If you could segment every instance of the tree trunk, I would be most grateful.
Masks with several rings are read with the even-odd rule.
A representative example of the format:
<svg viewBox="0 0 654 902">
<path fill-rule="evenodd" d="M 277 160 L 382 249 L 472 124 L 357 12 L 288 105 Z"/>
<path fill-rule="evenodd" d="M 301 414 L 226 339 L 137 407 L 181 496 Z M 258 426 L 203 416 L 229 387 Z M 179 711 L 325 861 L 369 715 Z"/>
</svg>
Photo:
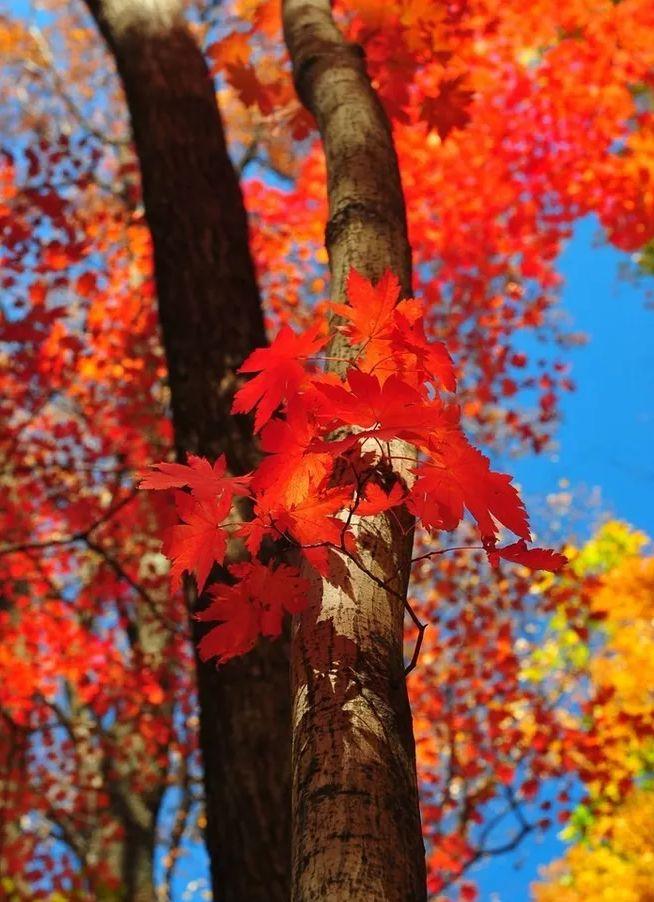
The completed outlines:
<svg viewBox="0 0 654 902">
<path fill-rule="evenodd" d="M 123 873 L 125 877 L 125 899 L 129 902 L 154 902 L 156 897 L 153 887 L 152 873 L 155 839 L 155 828 L 145 833 L 133 833 L 127 835 L 126 853 L 126 859 L 123 865 Z"/>
<path fill-rule="evenodd" d="M 265 343 L 263 319 L 249 248 L 246 216 L 238 181 L 228 156 L 214 89 L 199 47 L 182 18 L 180 0 L 86 0 L 114 56 L 125 91 L 142 177 L 145 211 L 153 239 L 159 311 L 168 366 L 176 447 L 181 458 L 188 450 L 212 458 L 224 452 L 234 473 L 250 470 L 255 458 L 250 421 L 230 414 L 232 396 L 237 383 L 236 370 L 252 349 Z M 201 747 L 204 761 L 207 814 L 206 839 L 211 862 L 214 899 L 228 902 L 288 900 L 290 704 L 287 655 L 282 643 L 263 643 L 249 655 L 219 668 L 198 663 Z"/>
<path fill-rule="evenodd" d="M 293 898 L 299 902 L 358 900 L 417 902 L 426 898 L 424 850 L 421 836 L 412 723 L 403 670 L 403 604 L 409 576 L 413 522 L 406 512 L 398 519 L 382 516 L 358 535 L 365 564 L 375 580 L 342 558 L 334 582 L 323 581 L 308 609 L 295 623 L 292 644 L 292 722 Z M 399 276 L 406 297 L 411 294 L 411 258 L 399 170 L 388 120 L 370 83 L 360 48 L 346 43 L 332 18 L 329 0 L 283 0 L 284 31 L 299 96 L 316 118 L 326 153 L 329 209 L 326 239 L 332 278 L 331 297 L 343 299 L 346 278 L 351 266 L 374 281 L 390 268 Z M 349 351 L 340 346 L 333 356 L 345 356 Z"/>
</svg>

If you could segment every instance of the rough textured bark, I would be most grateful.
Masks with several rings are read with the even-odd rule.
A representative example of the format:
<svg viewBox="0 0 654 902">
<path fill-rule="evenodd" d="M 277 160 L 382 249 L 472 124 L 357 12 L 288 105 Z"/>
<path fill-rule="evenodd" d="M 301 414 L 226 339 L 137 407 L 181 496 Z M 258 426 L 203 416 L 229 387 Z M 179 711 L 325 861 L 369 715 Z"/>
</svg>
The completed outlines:
<svg viewBox="0 0 654 902">
<path fill-rule="evenodd" d="M 321 583 L 307 611 L 295 622 L 292 646 L 293 750 L 293 899 L 303 902 L 318 900 L 384 900 L 417 902 L 426 898 L 424 851 L 420 828 L 413 735 L 402 659 L 403 605 L 409 573 L 413 523 L 406 513 L 402 523 L 380 516 L 365 532 L 358 526 L 367 575 L 335 555 L 334 580 Z M 283 0 L 283 22 L 298 94 L 317 120 L 327 158 L 329 217 L 326 235 L 332 278 L 331 297 L 343 298 L 346 277 L 352 265 L 369 278 L 378 279 L 388 267 L 398 275 L 407 296 L 411 289 L 411 258 L 399 171 L 389 124 L 368 78 L 360 48 L 346 43 L 332 18 L 329 0 Z"/>
<path fill-rule="evenodd" d="M 156 897 L 153 891 L 152 864 L 155 834 L 154 829 L 143 832 L 128 834 L 126 846 L 128 853 L 123 869 L 125 880 L 125 898 L 131 902 L 152 902 Z"/>
<path fill-rule="evenodd" d="M 247 223 L 240 188 L 228 156 L 212 83 L 200 50 L 184 22 L 178 0 L 86 0 L 115 58 L 125 92 L 142 175 L 145 211 L 153 239 L 159 310 L 168 367 L 176 445 L 180 457 L 188 450 L 213 458 L 225 451 L 232 471 L 240 473 L 252 467 L 254 451 L 249 421 L 229 414 L 236 379 L 235 371 L 252 349 L 265 343 L 264 326 L 248 243 Z M 215 666 L 197 664 L 201 715 L 200 738 L 204 760 L 207 809 L 206 839 L 211 859 L 214 899 L 232 902 L 288 899 L 289 841 L 288 833 L 289 713 L 288 658 L 282 643 L 269 643 L 216 671 Z"/>
</svg>

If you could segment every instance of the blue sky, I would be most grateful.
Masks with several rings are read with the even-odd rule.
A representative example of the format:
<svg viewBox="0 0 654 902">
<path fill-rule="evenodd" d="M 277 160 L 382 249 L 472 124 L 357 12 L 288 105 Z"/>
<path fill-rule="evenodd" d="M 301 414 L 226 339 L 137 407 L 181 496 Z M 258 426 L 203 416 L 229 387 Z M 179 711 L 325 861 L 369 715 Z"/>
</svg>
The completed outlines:
<svg viewBox="0 0 654 902">
<path fill-rule="evenodd" d="M 568 352 L 573 363 L 576 391 L 563 397 L 563 421 L 558 431 L 559 450 L 556 455 L 530 456 L 511 463 L 511 469 L 527 494 L 556 492 L 559 479 L 567 478 L 573 487 L 600 488 L 605 509 L 653 534 L 654 530 L 654 511 L 650 503 L 654 486 L 654 354 L 654 308 L 647 306 L 647 293 L 654 289 L 654 277 L 644 277 L 637 285 L 619 277 L 620 266 L 628 262 L 628 256 L 598 242 L 599 232 L 596 222 L 590 218 L 578 224 L 574 237 L 563 254 L 560 269 L 565 278 L 562 305 L 572 319 L 574 331 L 583 331 L 589 339 L 586 345 Z"/>
</svg>

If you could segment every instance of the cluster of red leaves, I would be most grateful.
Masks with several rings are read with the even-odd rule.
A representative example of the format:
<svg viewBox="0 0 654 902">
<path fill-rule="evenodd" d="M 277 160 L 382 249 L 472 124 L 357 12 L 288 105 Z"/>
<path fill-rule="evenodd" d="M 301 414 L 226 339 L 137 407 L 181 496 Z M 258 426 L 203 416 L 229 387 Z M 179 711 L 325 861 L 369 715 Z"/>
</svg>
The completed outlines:
<svg viewBox="0 0 654 902">
<path fill-rule="evenodd" d="M 91 884 L 118 892 L 117 876 L 109 855 L 92 860 L 81 874 L 77 857 L 62 842 L 44 842 L 44 828 L 57 810 L 65 811 L 67 829 L 72 836 L 102 836 L 105 849 L 119 841 L 124 827 L 111 804 L 117 784 L 128 786 L 131 795 L 146 797 L 169 770 L 169 754 L 193 755 L 193 742 L 173 720 L 171 698 L 179 699 L 179 723 L 194 712 L 190 690 L 191 657 L 185 637 L 174 632 L 171 625 L 182 621 L 183 612 L 173 600 L 167 602 L 165 583 L 145 565 L 156 553 L 152 544 L 141 571 L 131 570 L 119 581 L 113 567 L 97 553 L 90 553 L 80 540 L 75 546 L 44 550 L 39 557 L 29 549 L 0 557 L 0 759 L 5 781 L 2 794 L 3 876 L 25 880 L 37 888 L 32 898 L 50 898 L 52 886 L 77 898 Z M 129 548 L 134 520 L 144 516 L 139 500 L 135 499 L 91 535 L 93 547 L 106 549 L 107 559 L 117 561 L 120 546 Z M 153 651 L 148 657 L 126 640 L 135 619 L 133 586 L 139 579 L 144 609 L 138 620 L 152 638 Z M 170 673 L 168 658 L 179 663 L 179 676 Z M 148 611 L 144 600 L 161 605 L 160 611 Z M 13 533 L 3 516 L 5 536 Z M 139 767 L 128 767 L 135 756 Z M 68 599 L 75 590 L 75 605 Z M 8 492 L 8 507 L 14 501 Z"/>
<path fill-rule="evenodd" d="M 213 602 L 201 619 L 222 621 L 204 639 L 199 652 L 223 661 L 250 650 L 259 635 L 279 635 L 283 611 L 298 612 L 305 602 L 309 584 L 295 568 L 258 561 L 264 542 L 292 544 L 322 577 L 329 578 L 329 556 L 337 551 L 359 563 L 355 523 L 405 505 L 425 529 L 452 531 L 460 524 L 466 508 L 475 520 L 485 550 L 494 565 L 502 558 L 536 569 L 559 570 L 566 558 L 556 552 L 526 548 L 531 536 L 526 512 L 510 476 L 492 471 L 489 460 L 468 442 L 460 426 L 460 408 L 447 397 L 457 388 L 453 365 L 444 344 L 427 339 L 424 328 L 425 304 L 414 299 L 400 300 L 400 283 L 389 270 L 375 286 L 352 269 L 347 282 L 348 304 L 331 303 L 331 323 L 322 315 L 300 335 L 285 326 L 270 346 L 254 351 L 241 367 L 241 372 L 257 374 L 237 391 L 232 409 L 236 413 L 255 411 L 255 424 L 265 456 L 257 470 L 248 477 L 229 478 L 223 458 L 214 463 L 190 455 L 188 464 L 160 463 L 142 477 L 142 489 L 189 489 L 174 496 L 182 524 L 168 529 L 163 548 L 172 561 L 172 580 L 177 585 L 184 570 L 194 574 L 201 591 L 214 564 L 225 565 L 231 535 L 243 540 L 252 560 L 226 567 L 230 579 L 212 590 Z M 235 496 L 250 496 L 254 515 L 247 523 L 229 522 Z M 344 377 L 320 367 L 338 351 L 343 338 L 348 352 Z M 518 542 L 498 548 L 499 523 L 518 536 Z"/>
<path fill-rule="evenodd" d="M 467 428 L 484 447 L 514 445 L 539 451 L 552 439 L 561 397 L 572 388 L 569 362 L 553 345 L 534 355 L 529 335 L 577 341 L 555 311 L 560 280 L 556 261 L 577 219 L 596 213 L 611 243 L 634 252 L 654 237 L 652 90 L 654 69 L 652 4 L 649 0 L 536 2 L 527 9 L 523 3 L 432 2 L 428 0 L 339 0 L 333 8 L 348 38 L 364 48 L 368 72 L 390 118 L 402 174 L 417 285 L 429 303 L 428 334 L 446 342 L 460 374 L 459 396 Z M 254 128 L 257 135 L 257 158 L 286 180 L 262 178 L 261 167 L 247 168 L 244 186 L 253 227 L 253 246 L 264 296 L 275 321 L 304 321 L 306 297 L 322 294 L 325 276 L 324 228 L 328 216 L 322 150 L 313 132 L 311 150 L 292 144 L 294 107 L 279 100 L 270 114 L 233 86 L 233 73 L 218 55 L 213 70 L 226 86 L 224 100 L 232 140 L 247 150 Z M 239 35 L 250 51 L 245 64 L 256 69 L 261 84 L 277 81 L 289 66 L 280 39 L 252 25 L 254 9 L 273 27 L 272 0 L 230 1 L 226 6 L 239 21 Z"/>
<path fill-rule="evenodd" d="M 175 777 L 179 761 L 194 761 L 195 740 L 192 653 L 184 631 L 187 611 L 169 593 L 154 535 L 166 521 L 167 507 L 158 496 L 132 498 L 131 474 L 171 444 L 171 425 L 165 418 L 161 382 L 165 372 L 156 323 L 149 236 L 138 204 L 137 169 L 131 155 L 118 162 L 99 139 L 86 135 L 61 110 L 56 93 L 44 89 L 30 95 L 29 114 L 20 120 L 21 136 L 0 159 L 0 218 L 2 274 L 0 421 L 0 480 L 3 502 L 0 514 L 0 755 L 10 758 L 2 800 L 1 876 L 19 880 L 18 896 L 30 887 L 39 898 L 62 892 L 66 898 L 90 897 L 119 887 L 114 854 L 93 855 L 96 841 L 109 850 L 125 826 L 110 803 L 118 784 L 133 798 L 145 798 Z M 59 25 L 72 66 L 79 57 L 73 45 L 86 44 L 78 82 L 96 86 L 95 34 Z M 2 106 L 7 111 L 7 94 L 18 97 L 3 44 Z M 86 858 L 71 850 L 55 823 L 61 816 L 69 837 L 85 837 Z M 113 125 L 119 130 L 125 116 L 112 105 Z"/>
</svg>

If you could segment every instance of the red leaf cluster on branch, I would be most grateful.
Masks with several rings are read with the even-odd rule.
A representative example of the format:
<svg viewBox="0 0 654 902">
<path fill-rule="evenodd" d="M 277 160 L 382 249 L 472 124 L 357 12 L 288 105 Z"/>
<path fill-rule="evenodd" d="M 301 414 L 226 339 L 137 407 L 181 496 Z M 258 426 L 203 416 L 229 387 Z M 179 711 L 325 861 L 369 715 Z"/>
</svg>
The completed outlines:
<svg viewBox="0 0 654 902">
<path fill-rule="evenodd" d="M 352 269 L 347 285 L 348 304 L 331 303 L 331 321 L 322 314 L 300 335 L 285 326 L 269 347 L 256 350 L 241 367 L 241 372 L 257 374 L 235 394 L 233 412 L 254 414 L 265 457 L 257 470 L 248 477 L 228 478 L 222 457 L 212 466 L 205 460 L 190 455 L 188 464 L 160 463 L 142 477 L 142 489 L 189 488 L 174 495 L 181 523 L 168 529 L 163 548 L 171 559 L 174 584 L 184 571 L 194 574 L 202 591 L 214 564 L 226 565 L 233 584 L 220 584 L 212 589 L 212 602 L 200 619 L 221 622 L 202 639 L 200 654 L 223 662 L 252 648 L 258 635 L 278 636 L 284 611 L 299 612 L 305 603 L 309 584 L 295 567 L 258 560 L 263 544 L 293 546 L 322 577 L 329 578 L 329 556 L 337 551 L 362 567 L 357 541 L 366 532 L 367 522 L 404 504 L 427 530 L 455 530 L 467 509 L 476 522 L 483 546 L 493 564 L 501 557 L 534 569 L 559 570 L 566 561 L 562 554 L 526 547 L 531 538 L 526 511 L 510 476 L 492 471 L 489 460 L 469 443 L 461 428 L 459 407 L 447 396 L 457 387 L 453 364 L 444 345 L 427 339 L 423 326 L 424 304 L 414 299 L 400 300 L 400 283 L 389 270 L 375 286 Z M 251 497 L 254 517 L 245 524 L 228 520 L 235 495 Z M 342 378 L 321 368 L 345 338 L 347 370 Z M 226 561 L 230 536 L 244 540 L 251 560 L 230 567 Z M 520 541 L 498 548 L 498 523 L 510 529 Z"/>
</svg>

